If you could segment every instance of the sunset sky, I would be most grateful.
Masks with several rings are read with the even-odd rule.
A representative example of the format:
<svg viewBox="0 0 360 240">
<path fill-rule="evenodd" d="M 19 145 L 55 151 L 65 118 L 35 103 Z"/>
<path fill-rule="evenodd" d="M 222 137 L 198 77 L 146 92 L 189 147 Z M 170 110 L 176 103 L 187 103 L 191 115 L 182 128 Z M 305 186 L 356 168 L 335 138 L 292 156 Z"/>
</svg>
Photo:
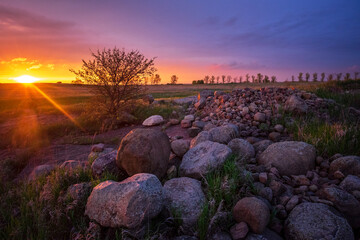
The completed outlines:
<svg viewBox="0 0 360 240">
<path fill-rule="evenodd" d="M 165 0 L 0 0 L 0 82 L 12 82 L 11 79 L 25 74 L 40 78 L 45 82 L 70 81 L 75 78 L 68 68 L 80 68 L 81 59 L 89 59 L 91 50 L 114 47 L 139 50 L 148 58 L 157 57 L 155 63 L 163 83 L 169 83 L 171 75 L 177 74 L 180 83 L 189 83 L 193 80 L 201 79 L 206 75 L 229 75 L 236 76 L 259 73 L 278 76 L 279 81 L 291 79 L 291 75 L 301 72 L 324 72 L 328 73 L 360 71 L 360 0 L 303 0 L 299 1 L 279 0 L 223 0 L 181 0 L 175 1 Z"/>
</svg>

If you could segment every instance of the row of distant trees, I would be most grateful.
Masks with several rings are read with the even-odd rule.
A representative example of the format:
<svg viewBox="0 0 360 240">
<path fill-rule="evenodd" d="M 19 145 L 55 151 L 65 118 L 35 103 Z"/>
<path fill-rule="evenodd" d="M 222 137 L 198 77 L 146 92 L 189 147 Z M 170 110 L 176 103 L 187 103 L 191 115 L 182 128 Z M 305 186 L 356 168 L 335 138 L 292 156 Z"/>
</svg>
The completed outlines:
<svg viewBox="0 0 360 240">
<path fill-rule="evenodd" d="M 224 75 L 215 77 L 214 75 L 211 76 L 207 75 L 201 80 L 194 80 L 191 84 L 215 84 L 238 83 L 273 83 L 277 81 L 277 77 L 275 76 L 262 75 L 260 72 L 256 75 L 252 75 L 246 74 L 244 78 L 241 76 L 237 77 L 233 77 L 229 75 L 228 76 Z M 315 82 L 320 81 L 322 82 L 327 81 L 331 81 L 338 80 L 336 81 L 347 80 L 351 80 L 351 73 L 344 73 L 346 74 L 340 73 L 330 74 L 326 75 L 324 72 L 319 75 L 316 72 L 311 74 L 309 73 L 305 73 L 300 72 L 296 78 L 293 74 L 292 77 L 292 82 L 298 81 L 301 82 L 307 82 L 311 81 Z M 358 80 L 359 72 L 354 72 L 354 80 Z"/>
<path fill-rule="evenodd" d="M 237 77 L 233 77 L 229 75 L 228 76 L 224 75 L 215 77 L 214 75 L 211 76 L 207 75 L 201 80 L 195 80 L 191 83 L 193 84 L 215 84 L 236 83 L 244 83 L 242 82 L 250 83 L 248 82 L 257 83 L 268 83 L 272 82 L 273 83 L 277 81 L 277 77 L 275 76 L 261 75 L 263 74 L 259 73 L 256 75 L 252 75 L 246 74 L 245 77 L 241 76 Z"/>
<path fill-rule="evenodd" d="M 326 74 L 324 72 L 320 74 L 320 77 L 316 72 L 311 75 L 310 73 L 305 73 L 304 75 L 301 71 L 297 76 L 297 80 L 300 82 L 307 82 L 311 81 L 315 82 L 319 81 L 324 82 L 325 80 L 328 81 L 332 81 L 336 80 L 337 81 L 345 80 L 350 80 L 351 78 L 351 74 L 349 73 L 344 73 L 346 74 L 340 73 L 328 74 L 326 77 Z M 357 80 L 359 75 L 359 72 L 354 72 L 354 80 Z M 294 82 L 296 81 L 295 77 L 293 74 L 292 77 L 291 81 Z"/>
</svg>

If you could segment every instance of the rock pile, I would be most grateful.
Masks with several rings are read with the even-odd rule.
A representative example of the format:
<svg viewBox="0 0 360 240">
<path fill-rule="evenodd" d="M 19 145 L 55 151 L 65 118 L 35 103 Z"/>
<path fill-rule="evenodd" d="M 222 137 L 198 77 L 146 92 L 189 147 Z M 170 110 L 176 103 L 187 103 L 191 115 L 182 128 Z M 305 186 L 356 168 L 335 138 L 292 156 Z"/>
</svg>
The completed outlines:
<svg viewBox="0 0 360 240">
<path fill-rule="evenodd" d="M 197 102 L 189 107 L 189 114 L 181 119 L 180 126 L 187 130 L 191 139 L 170 138 L 160 130 L 151 127 L 133 130 L 122 140 L 115 160 L 115 153 L 101 146 L 94 146 L 92 156 L 92 167 L 94 174 L 99 175 L 105 170 L 109 171 L 120 170 L 131 176 L 120 182 L 109 181 L 103 182 L 94 188 L 87 202 L 85 214 L 93 221 L 104 227 L 125 227 L 131 229 L 139 229 L 148 221 L 159 216 L 179 218 L 181 227 L 168 238 L 162 235 L 158 239 L 198 239 L 200 233 L 197 227 L 199 220 L 204 220 L 204 207 L 215 203 L 208 196 L 208 184 L 204 178 L 209 172 L 220 172 L 229 156 L 234 156 L 240 175 L 244 180 L 238 195 L 234 196 L 234 203 L 231 209 L 219 209 L 209 221 L 206 239 L 300 239 L 354 239 L 354 233 L 359 234 L 360 226 L 360 157 L 335 155 L 327 160 L 318 155 L 314 146 L 303 142 L 292 141 L 285 127 L 272 122 L 281 114 L 280 108 L 300 114 L 327 106 L 330 101 L 319 98 L 312 94 L 292 89 L 269 88 L 258 90 L 246 89 L 234 91 L 230 93 L 203 91 L 199 94 Z M 219 190 L 231 186 L 231 182 L 225 176 Z"/>
</svg>

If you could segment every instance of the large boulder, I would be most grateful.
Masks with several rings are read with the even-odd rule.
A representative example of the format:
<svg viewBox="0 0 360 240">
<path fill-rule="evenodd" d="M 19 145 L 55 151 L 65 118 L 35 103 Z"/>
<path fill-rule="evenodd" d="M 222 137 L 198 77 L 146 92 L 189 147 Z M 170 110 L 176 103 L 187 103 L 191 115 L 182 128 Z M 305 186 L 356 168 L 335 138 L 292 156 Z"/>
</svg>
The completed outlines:
<svg viewBox="0 0 360 240">
<path fill-rule="evenodd" d="M 295 95 L 291 95 L 287 100 L 285 103 L 285 105 L 284 109 L 289 112 L 292 112 L 300 114 L 306 113 L 308 110 L 308 106 L 305 102 L 305 101 Z"/>
<path fill-rule="evenodd" d="M 280 174 L 289 176 L 292 175 L 306 175 L 307 171 L 312 170 L 315 166 L 316 151 L 315 147 L 311 145 L 304 142 L 288 141 L 271 144 L 264 152 L 262 152 L 258 157 L 258 163 L 264 165 L 271 165 L 277 168 Z"/>
<path fill-rule="evenodd" d="M 267 147 L 271 145 L 272 144 L 274 143 L 270 140 L 262 140 L 260 141 L 259 141 L 253 144 L 253 146 L 255 150 L 256 154 L 260 154 L 267 149 Z"/>
<path fill-rule="evenodd" d="M 243 161 L 247 162 L 249 160 L 254 157 L 255 157 L 255 151 L 253 146 L 247 141 L 243 139 L 237 138 L 233 139 L 228 143 L 228 146 L 237 157 Z"/>
<path fill-rule="evenodd" d="M 358 177 L 360 177 L 360 157 L 356 156 L 344 156 L 346 157 L 342 157 L 338 158 L 331 162 L 329 170 L 329 173 L 332 177 L 336 171 L 338 171 L 342 172 L 345 176 L 350 175 L 354 175 Z"/>
<path fill-rule="evenodd" d="M 286 239 L 299 240 L 322 239 L 345 240 L 354 240 L 354 235 L 351 228 L 346 219 L 345 219 L 333 208 L 321 203 L 311 203 L 307 202 L 299 205 L 294 208 L 289 215 L 285 222 L 285 226 L 284 230 Z"/>
<path fill-rule="evenodd" d="M 235 206 L 233 210 L 233 215 L 234 219 L 238 222 L 243 222 L 247 223 L 251 230 L 255 233 L 261 234 L 265 229 L 270 219 L 270 211 L 266 203 L 259 199 L 255 197 L 245 197 L 238 201 Z"/>
<path fill-rule="evenodd" d="M 192 148 L 184 155 L 179 169 L 180 173 L 180 176 L 190 177 L 198 179 L 210 172 L 217 169 L 221 167 L 225 161 L 232 153 L 230 148 L 225 145 L 219 143 L 208 141 L 204 141 Z"/>
<path fill-rule="evenodd" d="M 360 227 L 360 202 L 352 195 L 344 190 L 334 187 L 326 187 L 319 192 L 320 196 L 330 201 L 334 204 L 335 208 L 339 210 L 342 214 L 344 214 L 348 221 L 352 227 L 356 228 Z"/>
<path fill-rule="evenodd" d="M 85 214 L 92 220 L 96 221 L 102 226 L 115 228 L 120 227 L 135 228 L 147 221 L 157 216 L 161 211 L 163 207 L 163 192 L 161 183 L 155 175 L 144 173 L 137 174 L 121 182 L 109 181 L 102 182 L 94 188 L 87 202 Z"/>
<path fill-rule="evenodd" d="M 183 227 L 187 232 L 191 232 L 196 225 L 199 217 L 201 213 L 206 200 L 205 196 L 202 190 L 200 181 L 190 178 L 184 177 L 179 178 L 174 178 L 170 180 L 165 183 L 163 188 L 164 196 L 164 203 L 166 208 L 171 212 L 173 212 L 182 218 Z"/>
<path fill-rule="evenodd" d="M 121 168 L 125 170 L 129 176 L 131 176 L 137 173 L 150 173 L 154 174 L 159 178 L 163 177 L 167 170 L 171 149 L 169 140 L 166 134 L 158 130 L 146 128 L 138 129 L 133 130 L 124 137 L 121 142 L 119 148 L 116 162 L 119 168 Z"/>
<path fill-rule="evenodd" d="M 227 144 L 230 140 L 234 138 L 239 137 L 239 130 L 237 126 L 233 124 L 227 124 L 222 126 L 210 129 L 209 132 L 212 136 L 213 141 L 216 142 L 224 144 Z"/>
<path fill-rule="evenodd" d="M 142 124 L 144 126 L 155 126 L 163 123 L 164 121 L 163 117 L 159 115 L 155 115 L 151 116 L 144 120 Z"/>
</svg>

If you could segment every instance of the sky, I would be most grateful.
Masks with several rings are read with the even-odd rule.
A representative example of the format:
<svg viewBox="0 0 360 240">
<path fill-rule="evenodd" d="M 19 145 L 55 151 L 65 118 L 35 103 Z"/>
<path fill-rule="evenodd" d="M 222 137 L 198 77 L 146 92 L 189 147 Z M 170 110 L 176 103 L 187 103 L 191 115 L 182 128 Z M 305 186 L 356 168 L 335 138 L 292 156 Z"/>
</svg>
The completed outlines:
<svg viewBox="0 0 360 240">
<path fill-rule="evenodd" d="M 169 82 L 172 74 L 178 75 L 180 83 L 190 83 L 194 80 L 203 79 L 205 75 L 231 75 L 235 77 L 261 73 L 265 75 L 276 75 L 279 81 L 291 80 L 291 76 L 300 72 L 319 73 L 353 72 L 360 71 L 360 0 L 303 0 L 299 1 L 279 0 L 183 0 L 179 1 L 169 0 L 22 0 L 0 0 L 0 82 L 11 82 L 13 78 L 23 75 L 30 75 L 41 79 L 45 82 L 70 81 L 76 77 L 68 69 L 80 69 L 82 59 L 90 60 L 90 52 L 98 49 L 118 47 L 127 51 L 134 49 L 138 50 L 148 58 L 156 57 L 155 64 L 164 84 Z"/>
</svg>

